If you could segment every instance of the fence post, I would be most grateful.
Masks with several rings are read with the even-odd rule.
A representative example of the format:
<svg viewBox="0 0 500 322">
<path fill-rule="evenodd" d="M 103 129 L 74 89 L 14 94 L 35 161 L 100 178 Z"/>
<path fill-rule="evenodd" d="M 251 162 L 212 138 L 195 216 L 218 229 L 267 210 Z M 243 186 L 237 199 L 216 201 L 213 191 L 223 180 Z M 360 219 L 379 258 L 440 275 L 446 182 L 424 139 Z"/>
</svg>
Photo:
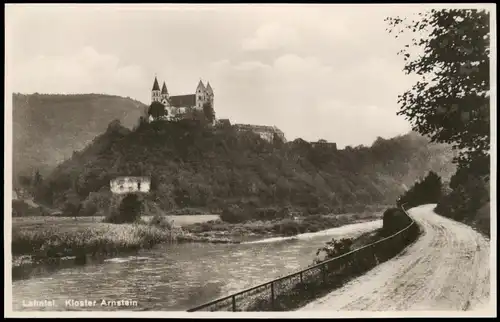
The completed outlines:
<svg viewBox="0 0 500 322">
<path fill-rule="evenodd" d="M 302 270 L 299 275 L 300 275 L 300 282 L 302 285 L 303 281 L 303 275 Z"/>
<path fill-rule="evenodd" d="M 273 311 L 275 309 L 274 298 L 274 282 L 275 281 L 271 282 L 271 305 Z"/>
<path fill-rule="evenodd" d="M 322 265 L 323 279 L 323 283 L 326 284 L 326 274 L 327 272 L 326 267 L 327 269 L 326 264 L 326 263 Z"/>
<path fill-rule="evenodd" d="M 234 294 L 232 297 L 232 307 L 234 313 L 236 310 L 236 302 Z"/>
</svg>

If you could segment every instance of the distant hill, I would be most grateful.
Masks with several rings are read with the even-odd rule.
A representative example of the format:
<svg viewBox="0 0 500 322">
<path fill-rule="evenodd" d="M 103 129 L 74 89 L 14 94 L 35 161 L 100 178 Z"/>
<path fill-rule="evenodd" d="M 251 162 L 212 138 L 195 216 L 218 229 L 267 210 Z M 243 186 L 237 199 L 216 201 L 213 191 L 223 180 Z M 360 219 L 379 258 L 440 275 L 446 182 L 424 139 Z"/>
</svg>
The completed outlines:
<svg viewBox="0 0 500 322">
<path fill-rule="evenodd" d="M 73 151 L 80 150 L 90 143 L 94 137 L 102 133 L 113 119 L 119 119 L 124 127 L 131 128 L 137 124 L 138 118 L 144 112 L 145 104 L 132 99 L 116 96 L 96 94 L 68 95 L 36 94 L 29 95 L 13 94 L 13 165 L 14 175 L 30 173 L 36 167 L 45 175 L 59 163 L 71 157 Z"/>
<path fill-rule="evenodd" d="M 105 133 L 95 138 L 91 144 L 61 164 L 45 179 L 38 195 L 38 199 L 49 205 L 61 208 L 68 202 L 90 202 L 95 208 L 109 198 L 109 180 L 117 176 L 126 175 L 146 175 L 152 178 L 152 192 L 146 197 L 165 210 L 187 207 L 203 207 L 219 209 L 228 204 L 253 203 L 260 207 L 275 205 L 291 205 L 312 209 L 324 206 L 341 211 L 348 205 L 359 205 L 379 203 L 393 203 L 404 189 L 431 170 L 448 179 L 456 169 L 451 162 L 453 155 L 449 146 L 432 144 L 425 138 L 413 133 L 386 140 L 380 138 L 370 147 L 359 147 L 342 150 L 330 149 L 312 145 L 300 139 L 288 143 L 278 142 L 268 143 L 252 133 L 238 133 L 232 126 L 213 130 L 185 121 L 175 123 L 145 123 L 131 131 L 117 122 L 109 125 Z"/>
</svg>

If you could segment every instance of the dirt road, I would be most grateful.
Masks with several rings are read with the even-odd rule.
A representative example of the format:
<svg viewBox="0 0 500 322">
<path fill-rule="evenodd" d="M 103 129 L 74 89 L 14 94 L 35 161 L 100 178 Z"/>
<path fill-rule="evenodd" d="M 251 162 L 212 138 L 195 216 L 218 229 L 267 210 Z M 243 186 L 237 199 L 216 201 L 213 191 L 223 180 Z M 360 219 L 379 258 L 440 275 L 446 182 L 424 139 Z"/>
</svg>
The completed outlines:
<svg viewBox="0 0 500 322">
<path fill-rule="evenodd" d="M 440 310 L 445 311 L 482 310 L 489 307 L 490 299 L 490 242 L 468 226 L 437 215 L 433 211 L 434 205 L 426 205 L 411 209 L 409 213 L 422 228 L 423 233 L 416 242 L 395 258 L 378 266 L 367 273 L 326 296 L 308 304 L 299 310 L 344 311 L 401 311 Z"/>
</svg>

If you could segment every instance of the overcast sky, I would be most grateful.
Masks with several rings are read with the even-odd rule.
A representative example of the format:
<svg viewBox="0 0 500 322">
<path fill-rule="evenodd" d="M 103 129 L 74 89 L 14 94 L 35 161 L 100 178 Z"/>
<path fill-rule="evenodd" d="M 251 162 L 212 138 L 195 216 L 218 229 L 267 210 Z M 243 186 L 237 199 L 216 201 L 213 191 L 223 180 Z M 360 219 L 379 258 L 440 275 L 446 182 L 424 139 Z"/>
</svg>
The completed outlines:
<svg viewBox="0 0 500 322">
<path fill-rule="evenodd" d="M 131 97 L 148 104 L 155 72 L 161 82 L 165 80 L 171 95 L 193 93 L 200 78 L 211 83 L 215 93 L 215 107 L 218 118 L 229 118 L 232 122 L 275 125 L 284 131 L 289 141 L 299 137 L 308 140 L 326 139 L 340 145 L 369 145 L 379 136 L 386 138 L 410 131 L 409 124 L 397 112 L 397 96 L 412 85 L 414 80 L 402 73 L 403 61 L 396 55 L 403 45 L 386 31 L 385 16 L 408 15 L 416 11 L 417 7 L 349 5 L 305 6 L 256 6 L 142 6 L 52 6 L 13 6 L 6 9 L 6 32 L 7 78 L 11 91 L 26 93 L 104 93 Z"/>
</svg>

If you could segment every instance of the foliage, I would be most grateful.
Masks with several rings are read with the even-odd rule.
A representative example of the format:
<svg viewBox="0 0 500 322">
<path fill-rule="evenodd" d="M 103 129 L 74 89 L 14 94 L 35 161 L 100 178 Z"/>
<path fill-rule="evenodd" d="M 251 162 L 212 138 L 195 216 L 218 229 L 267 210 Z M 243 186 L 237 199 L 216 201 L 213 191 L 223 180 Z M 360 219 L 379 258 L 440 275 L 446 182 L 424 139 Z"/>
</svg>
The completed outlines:
<svg viewBox="0 0 500 322">
<path fill-rule="evenodd" d="M 163 104 L 159 102 L 155 101 L 153 101 L 149 107 L 148 111 L 148 115 L 152 116 L 154 120 L 158 120 L 162 118 L 163 116 L 167 115 L 167 112 Z"/>
<path fill-rule="evenodd" d="M 299 223 L 292 219 L 284 219 L 281 223 L 279 227 L 279 233 L 284 236 L 291 236 L 296 235 L 300 233 L 300 227 Z"/>
<path fill-rule="evenodd" d="M 57 164 L 72 157 L 73 151 L 82 149 L 94 138 L 104 132 L 110 121 L 119 117 L 124 127 L 131 128 L 136 124 L 140 116 L 145 114 L 146 105 L 132 99 L 109 95 L 93 94 L 62 95 L 52 94 L 34 94 L 30 95 L 12 94 L 13 156 L 13 175 L 17 180 L 17 175 L 27 175 L 32 178 L 34 168 L 38 170 L 44 178 L 55 168 Z"/>
<path fill-rule="evenodd" d="M 14 200 L 16 199 L 12 200 L 12 217 L 34 216 L 45 216 L 49 215 L 49 212 L 43 207 L 33 207 L 29 205 L 25 202 L 21 200 Z"/>
<path fill-rule="evenodd" d="M 388 208 L 383 214 L 383 220 L 382 235 L 386 237 L 391 235 L 407 227 L 411 223 L 411 219 L 404 213 L 404 211 L 399 208 Z"/>
<path fill-rule="evenodd" d="M 154 226 L 159 227 L 163 229 L 167 229 L 170 230 L 174 228 L 173 220 L 168 220 L 168 218 L 166 216 L 158 214 L 156 214 L 150 219 L 149 224 Z"/>
<path fill-rule="evenodd" d="M 211 103 L 209 102 L 207 102 L 203 104 L 203 112 L 205 117 L 207 121 L 211 124 L 215 121 L 215 112 Z"/>
<path fill-rule="evenodd" d="M 489 92 L 490 88 L 489 63 L 490 47 L 489 25 L 490 13 L 483 10 L 448 9 L 433 10 L 420 14 L 418 20 L 410 21 L 397 17 L 388 19 L 392 32 L 402 33 L 407 32 L 417 32 L 425 35 L 413 39 L 411 46 L 407 45 L 401 52 L 406 62 L 404 69 L 406 73 L 421 76 L 421 80 L 401 96 L 399 101 L 401 105 L 400 115 L 405 115 L 412 123 L 414 130 L 430 136 L 433 141 L 451 143 L 460 150 L 459 163 L 468 162 L 471 158 L 482 157 L 489 154 L 490 131 Z"/>
<path fill-rule="evenodd" d="M 420 14 L 418 19 L 410 22 L 406 19 L 397 18 L 388 18 L 391 32 L 399 30 L 397 36 L 406 32 L 424 32 L 425 36 L 416 36 L 410 44 L 401 53 L 405 58 L 406 64 L 404 69 L 407 73 L 420 76 L 422 79 L 400 97 L 401 109 L 399 113 L 411 121 L 413 128 L 422 134 L 430 136 L 433 141 L 452 143 L 459 153 L 455 160 L 458 164 L 458 171 L 452 178 L 450 184 L 451 192 L 439 201 L 436 211 L 443 215 L 474 224 L 480 220 L 483 233 L 489 234 L 489 221 L 484 218 L 490 212 L 480 211 L 489 201 L 489 191 L 485 187 L 489 184 L 490 154 L 490 33 L 490 13 L 484 10 L 440 9 Z"/>
<path fill-rule="evenodd" d="M 352 250 L 351 247 L 353 244 L 353 239 L 347 238 L 343 238 L 339 240 L 333 238 L 329 241 L 324 246 L 317 250 L 315 259 L 314 264 L 330 259 L 340 256 Z"/>
<path fill-rule="evenodd" d="M 132 193 L 126 195 L 122 200 L 117 210 L 116 209 L 112 209 L 109 215 L 105 218 L 105 222 L 117 224 L 137 222 L 140 218 L 143 207 L 143 204 L 138 195 Z"/>
<path fill-rule="evenodd" d="M 354 222 L 372 221 L 379 218 L 378 214 L 372 212 L 368 212 L 363 214 L 326 215 L 310 215 L 303 217 L 298 217 L 293 220 L 289 218 L 277 218 L 270 220 L 254 219 L 242 221 L 240 219 L 238 223 L 230 223 L 226 221 L 218 220 L 213 220 L 206 222 L 187 225 L 183 227 L 184 231 L 194 234 L 211 234 L 215 236 L 229 236 L 235 240 L 244 240 L 248 238 L 279 236 L 290 236 L 302 233 L 309 233 L 327 229 L 339 227 Z M 261 209 L 256 209 L 254 213 L 259 213 Z M 268 208 L 264 208 L 265 213 Z"/>
<path fill-rule="evenodd" d="M 307 142 L 301 144 L 287 143 L 277 146 L 263 140 L 257 136 L 240 133 L 231 128 L 222 129 L 205 127 L 192 120 L 184 120 L 177 122 L 156 122 L 143 124 L 133 131 L 127 131 L 120 127 L 110 128 L 76 156 L 58 166 L 44 181 L 36 198 L 55 207 L 61 207 L 65 202 L 67 193 L 75 193 L 81 202 L 85 201 L 91 193 L 109 194 L 109 181 L 114 177 L 126 175 L 148 176 L 152 178 L 151 191 L 143 198 L 159 205 L 163 211 L 170 211 L 180 208 L 202 208 L 220 212 L 230 204 L 252 209 L 291 206 L 312 214 L 322 212 L 339 212 L 369 204 L 384 203 L 395 199 L 402 193 L 402 184 L 410 184 L 430 168 L 449 173 L 451 155 L 446 147 L 429 145 L 427 140 L 412 133 L 380 142 L 376 145 L 351 151 L 343 150 L 330 150 L 322 156 L 321 162 L 317 162 L 314 150 Z M 253 210 L 242 218 L 276 217 L 280 218 L 286 214 L 259 214 Z"/>
<path fill-rule="evenodd" d="M 124 225 L 117 225 L 102 223 L 96 223 L 92 225 L 80 228 L 70 227 L 66 227 L 63 225 L 38 226 L 18 228 L 14 227 L 12 234 L 12 255 L 35 255 L 39 260 L 68 256 L 107 255 L 116 253 L 122 251 L 131 251 L 149 247 L 159 243 L 171 241 L 176 238 L 173 231 L 158 228 L 151 225 L 128 224 Z"/>
<path fill-rule="evenodd" d="M 398 206 L 405 205 L 406 208 L 411 208 L 420 205 L 425 204 L 436 203 L 441 199 L 443 189 L 441 179 L 434 171 L 430 171 L 426 177 L 422 180 L 417 182 L 407 191 L 399 198 L 397 202 Z"/>
<path fill-rule="evenodd" d="M 231 223 L 238 223 L 243 222 L 251 218 L 247 210 L 237 205 L 231 205 L 231 206 L 224 208 L 221 214 L 220 219 L 226 222 Z"/>
<path fill-rule="evenodd" d="M 82 208 L 82 204 L 79 199 L 77 195 L 71 192 L 67 194 L 65 203 L 62 210 L 63 212 L 66 216 L 78 216 Z"/>
<path fill-rule="evenodd" d="M 453 187 L 451 192 L 443 197 L 438 204 L 435 210 L 438 213 L 449 217 L 458 221 L 462 221 L 477 227 L 485 235 L 490 236 L 490 214 L 489 210 L 490 200 L 489 181 L 486 181 L 480 177 L 468 174 L 466 170 L 459 170 L 452 180 Z M 460 178 L 460 182 L 456 182 L 459 176 L 463 176 L 466 178 Z"/>
</svg>

